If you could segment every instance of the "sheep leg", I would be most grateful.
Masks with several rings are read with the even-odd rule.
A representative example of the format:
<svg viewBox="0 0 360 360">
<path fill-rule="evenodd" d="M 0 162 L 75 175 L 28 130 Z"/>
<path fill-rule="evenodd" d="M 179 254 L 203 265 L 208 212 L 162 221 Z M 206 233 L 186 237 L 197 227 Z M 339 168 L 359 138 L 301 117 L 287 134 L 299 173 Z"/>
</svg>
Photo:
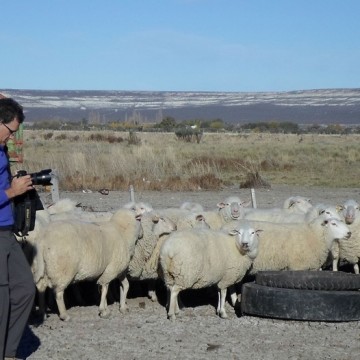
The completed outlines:
<svg viewBox="0 0 360 360">
<path fill-rule="evenodd" d="M 101 299 L 99 307 L 99 316 L 102 318 L 108 318 L 110 314 L 107 308 L 107 299 L 108 285 L 110 284 L 106 283 L 108 284 L 102 284 L 101 287 Z"/>
<path fill-rule="evenodd" d="M 337 258 L 333 258 L 332 263 L 332 270 L 334 271 L 338 271 L 338 260 Z"/>
<path fill-rule="evenodd" d="M 175 285 L 174 285 L 169 289 L 170 291 L 170 298 L 168 312 L 168 318 L 171 320 L 175 320 L 176 318 L 176 316 L 179 312 L 178 302 L 177 300 L 180 289 Z"/>
<path fill-rule="evenodd" d="M 46 318 L 46 308 L 45 291 L 42 291 L 38 290 L 38 299 L 39 313 L 42 319 L 45 320 Z"/>
<path fill-rule="evenodd" d="M 354 270 L 355 274 L 359 274 L 359 264 L 357 263 L 355 264 L 354 265 Z"/>
<path fill-rule="evenodd" d="M 125 275 L 123 279 L 119 279 L 120 281 L 120 298 L 119 311 L 122 313 L 126 312 L 127 308 L 126 302 L 127 296 L 129 289 L 129 282 L 126 276 Z"/>
<path fill-rule="evenodd" d="M 234 308 L 237 301 L 238 301 L 238 297 L 236 291 L 235 286 L 231 286 L 228 288 L 230 295 L 231 303 Z"/>
<path fill-rule="evenodd" d="M 222 289 L 218 291 L 218 301 L 217 314 L 222 318 L 226 318 L 228 317 L 225 309 L 225 304 L 227 289 Z"/>
<path fill-rule="evenodd" d="M 158 300 L 156 293 L 156 280 L 149 280 L 147 286 L 148 284 L 148 296 L 153 302 L 157 302 Z"/>
<path fill-rule="evenodd" d="M 64 291 L 59 291 L 55 289 L 56 299 L 57 306 L 59 311 L 59 316 L 61 320 L 66 321 L 70 320 L 70 316 L 67 313 L 64 301 Z"/>
</svg>

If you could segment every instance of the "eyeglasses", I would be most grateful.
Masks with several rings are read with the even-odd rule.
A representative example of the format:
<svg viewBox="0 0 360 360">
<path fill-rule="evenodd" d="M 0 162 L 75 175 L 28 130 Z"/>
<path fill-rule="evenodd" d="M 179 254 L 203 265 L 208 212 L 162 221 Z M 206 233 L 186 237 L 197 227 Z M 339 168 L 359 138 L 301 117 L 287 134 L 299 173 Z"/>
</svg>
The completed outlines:
<svg viewBox="0 0 360 360">
<path fill-rule="evenodd" d="M 10 134 L 10 136 L 11 136 L 17 132 L 17 130 L 14 130 L 10 128 L 4 123 L 2 123 L 8 130 Z"/>
</svg>

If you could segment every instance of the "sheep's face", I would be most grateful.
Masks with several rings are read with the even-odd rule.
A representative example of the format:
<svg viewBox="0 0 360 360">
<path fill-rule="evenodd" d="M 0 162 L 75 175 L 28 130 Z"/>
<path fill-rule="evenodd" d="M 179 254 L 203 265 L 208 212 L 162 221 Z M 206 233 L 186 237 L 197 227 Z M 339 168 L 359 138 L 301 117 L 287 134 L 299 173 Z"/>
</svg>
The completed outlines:
<svg viewBox="0 0 360 360">
<path fill-rule="evenodd" d="M 149 205 L 142 202 L 129 202 L 123 206 L 123 208 L 128 209 L 134 212 L 136 216 L 140 216 L 147 212 L 149 212 L 153 210 L 153 208 Z"/>
<path fill-rule="evenodd" d="M 325 208 L 320 210 L 319 212 L 319 216 L 325 220 L 326 219 L 334 218 L 340 220 L 341 220 L 340 214 L 339 213 L 335 207 L 327 207 Z"/>
<path fill-rule="evenodd" d="M 219 211 L 223 213 L 224 217 L 224 218 L 228 218 L 230 220 L 237 220 L 240 218 L 242 211 L 242 207 L 240 203 L 238 202 L 223 202 L 216 205 L 219 207 Z"/>
<path fill-rule="evenodd" d="M 349 239 L 351 235 L 351 232 L 346 224 L 342 221 L 334 218 L 329 218 L 331 219 L 324 220 L 322 224 L 322 225 L 326 227 L 328 232 L 330 233 L 332 239 L 340 240 L 345 239 Z"/>
<path fill-rule="evenodd" d="M 312 208 L 311 200 L 310 199 L 299 196 L 295 196 L 295 197 L 290 198 L 288 204 L 288 209 L 292 210 L 292 211 L 301 213 L 305 213 L 310 209 Z"/>
<path fill-rule="evenodd" d="M 343 214 L 346 224 L 351 224 L 355 221 L 356 217 L 360 217 L 360 206 L 356 201 L 352 200 L 349 200 L 343 204 L 342 207 Z"/>
<path fill-rule="evenodd" d="M 205 217 L 201 214 L 197 214 L 199 215 L 195 215 L 195 222 L 193 227 L 195 228 L 206 229 L 210 229 L 210 227 L 208 223 L 207 224 Z"/>
<path fill-rule="evenodd" d="M 176 224 L 169 218 L 164 216 L 160 216 L 156 213 L 152 218 L 153 225 L 152 228 L 153 233 L 157 235 L 158 236 L 169 234 L 177 229 Z"/>
<path fill-rule="evenodd" d="M 236 240 L 236 245 L 239 250 L 243 255 L 247 255 L 253 259 L 257 256 L 259 242 L 259 238 L 258 236 L 261 231 L 260 229 L 256 230 L 252 227 L 248 225 L 243 225 L 229 231 L 229 235 L 236 236 L 235 242 Z"/>
</svg>

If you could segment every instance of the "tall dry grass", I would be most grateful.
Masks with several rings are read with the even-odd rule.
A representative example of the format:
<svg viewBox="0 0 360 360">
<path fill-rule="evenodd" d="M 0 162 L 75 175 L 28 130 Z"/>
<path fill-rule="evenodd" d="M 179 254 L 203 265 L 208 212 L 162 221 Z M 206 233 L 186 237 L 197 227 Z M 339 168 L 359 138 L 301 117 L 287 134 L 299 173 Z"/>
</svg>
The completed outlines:
<svg viewBox="0 0 360 360">
<path fill-rule="evenodd" d="M 88 132 L 34 131 L 27 129 L 24 133 L 24 163 L 12 165 L 13 171 L 21 168 L 33 173 L 45 168 L 55 169 L 59 175 L 60 188 L 64 190 L 98 189 L 105 188 L 112 190 L 127 190 L 130 184 L 139 189 L 159 190 L 163 189 L 178 190 L 217 189 L 225 185 L 239 185 L 245 182 L 249 175 L 257 173 L 270 184 L 284 184 L 304 186 L 347 187 L 359 187 L 360 171 L 360 135 L 298 135 L 276 134 L 239 134 L 227 133 L 221 134 L 205 133 L 200 144 L 179 141 L 173 133 L 140 133 L 133 134 L 107 131 L 94 133 Z"/>
</svg>

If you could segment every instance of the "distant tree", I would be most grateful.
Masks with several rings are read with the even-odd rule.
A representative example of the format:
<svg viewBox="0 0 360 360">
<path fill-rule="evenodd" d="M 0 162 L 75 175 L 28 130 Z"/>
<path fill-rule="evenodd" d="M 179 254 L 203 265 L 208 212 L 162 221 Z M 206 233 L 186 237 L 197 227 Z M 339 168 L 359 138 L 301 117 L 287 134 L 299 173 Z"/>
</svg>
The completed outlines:
<svg viewBox="0 0 360 360">
<path fill-rule="evenodd" d="M 163 119 L 158 125 L 159 128 L 162 128 L 168 130 L 168 131 L 176 127 L 176 120 L 172 117 L 168 116 L 164 118 Z"/>
</svg>

